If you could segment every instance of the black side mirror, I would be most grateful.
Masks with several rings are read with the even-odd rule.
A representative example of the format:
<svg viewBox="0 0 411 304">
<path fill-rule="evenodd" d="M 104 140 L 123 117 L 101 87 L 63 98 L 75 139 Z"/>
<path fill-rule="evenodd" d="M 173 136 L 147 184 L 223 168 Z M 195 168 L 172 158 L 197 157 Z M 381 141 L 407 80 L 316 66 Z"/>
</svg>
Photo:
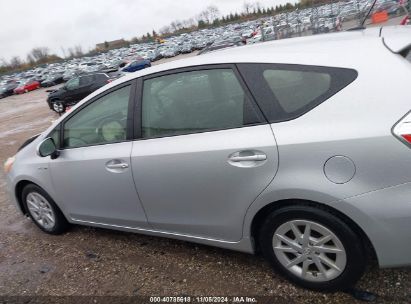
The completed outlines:
<svg viewBox="0 0 411 304">
<path fill-rule="evenodd" d="M 38 145 L 37 149 L 37 153 L 40 157 L 44 157 L 51 156 L 51 159 L 56 159 L 59 155 L 59 153 L 53 139 L 49 137 L 45 139 Z"/>
</svg>

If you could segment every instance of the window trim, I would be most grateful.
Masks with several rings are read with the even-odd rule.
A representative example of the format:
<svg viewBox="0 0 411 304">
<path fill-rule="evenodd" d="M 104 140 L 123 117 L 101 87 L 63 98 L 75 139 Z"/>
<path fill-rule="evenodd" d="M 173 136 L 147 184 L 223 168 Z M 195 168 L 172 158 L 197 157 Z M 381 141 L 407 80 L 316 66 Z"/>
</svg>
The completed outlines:
<svg viewBox="0 0 411 304">
<path fill-rule="evenodd" d="M 250 88 L 254 98 L 269 122 L 270 123 L 276 123 L 290 121 L 298 118 L 304 115 L 323 103 L 356 80 L 358 76 L 358 72 L 354 69 L 337 67 L 321 66 L 294 64 L 262 63 L 239 63 L 237 66 L 242 77 Z M 265 70 L 284 70 L 289 71 L 312 72 L 325 73 L 331 75 L 331 82 L 329 90 L 316 98 L 305 106 L 295 114 L 285 112 L 269 86 L 263 75 Z M 255 88 L 255 83 L 259 83 L 259 88 Z"/>
<path fill-rule="evenodd" d="M 132 141 L 134 136 L 133 119 L 136 89 L 136 79 L 122 83 L 112 88 L 108 89 L 87 101 L 74 111 L 68 114 L 68 116 L 55 128 L 60 127 L 59 142 L 58 146 L 59 150 L 67 150 L 83 148 L 87 147 L 107 145 L 119 143 Z M 125 87 L 130 85 L 130 94 L 128 104 L 128 110 L 126 128 L 126 140 L 117 141 L 108 143 L 92 144 L 79 147 L 64 147 L 64 128 L 67 121 L 72 117 L 78 113 L 83 109 L 101 98 L 113 92 Z M 52 131 L 51 130 L 50 135 Z"/>
<path fill-rule="evenodd" d="M 204 65 L 192 66 L 167 70 L 151 74 L 138 78 L 136 92 L 136 105 L 134 111 L 135 114 L 134 119 L 134 140 L 146 140 L 179 136 L 189 135 L 220 131 L 243 128 L 259 125 L 263 125 L 268 123 L 259 106 L 256 102 L 244 80 L 238 70 L 236 64 L 208 64 Z M 160 136 L 148 137 L 144 138 L 142 135 L 142 109 L 144 81 L 156 78 L 183 73 L 200 71 L 211 70 L 216 70 L 218 69 L 228 69 L 232 70 L 241 87 L 242 88 L 257 116 L 258 122 L 236 127 L 210 129 L 199 131 L 187 132 L 176 134 L 172 134 Z"/>
</svg>

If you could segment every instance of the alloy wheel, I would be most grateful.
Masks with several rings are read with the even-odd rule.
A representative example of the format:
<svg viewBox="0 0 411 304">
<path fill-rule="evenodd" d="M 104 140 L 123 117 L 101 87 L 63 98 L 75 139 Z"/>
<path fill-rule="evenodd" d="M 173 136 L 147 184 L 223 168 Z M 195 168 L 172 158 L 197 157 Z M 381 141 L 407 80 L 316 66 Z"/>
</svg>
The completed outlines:
<svg viewBox="0 0 411 304">
<path fill-rule="evenodd" d="M 301 279 L 313 282 L 324 282 L 332 280 L 336 278 L 342 274 L 347 264 L 347 257 L 345 249 L 339 238 L 330 230 L 322 225 L 312 221 L 304 220 L 292 220 L 284 223 L 275 230 L 272 241 L 274 253 L 281 264 L 287 270 Z"/>
<path fill-rule="evenodd" d="M 31 192 L 26 196 L 26 201 L 28 209 L 33 219 L 41 226 L 46 229 L 50 229 L 54 227 L 56 220 L 53 208 L 46 198 L 40 194 L 36 192 Z"/>
</svg>

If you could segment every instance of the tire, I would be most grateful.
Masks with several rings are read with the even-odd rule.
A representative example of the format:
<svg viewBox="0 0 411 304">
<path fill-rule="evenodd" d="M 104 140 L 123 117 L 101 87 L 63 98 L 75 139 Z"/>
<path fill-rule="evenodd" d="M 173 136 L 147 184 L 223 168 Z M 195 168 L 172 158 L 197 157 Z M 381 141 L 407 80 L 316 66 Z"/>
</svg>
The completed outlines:
<svg viewBox="0 0 411 304">
<path fill-rule="evenodd" d="M 43 231 L 49 234 L 56 235 L 61 234 L 67 231 L 70 226 L 66 219 L 52 198 L 41 188 L 33 184 L 28 184 L 23 190 L 22 195 L 22 199 L 25 209 L 35 224 Z M 37 205 L 37 208 L 34 206 Z"/>
<path fill-rule="evenodd" d="M 65 104 L 63 104 L 60 100 L 56 100 L 52 102 L 52 107 L 55 112 L 59 114 L 61 114 L 65 112 L 66 111 L 66 107 Z"/>
<path fill-rule="evenodd" d="M 318 208 L 307 206 L 290 206 L 272 212 L 264 221 L 258 235 L 262 253 L 272 266 L 291 281 L 304 288 L 321 291 L 331 291 L 344 290 L 353 286 L 364 273 L 366 261 L 364 247 L 359 236 L 344 222 L 333 214 Z M 310 227 L 309 234 L 305 234 L 307 226 Z M 310 236 L 310 238 L 304 238 L 304 234 Z M 330 240 L 325 239 L 327 235 Z"/>
</svg>

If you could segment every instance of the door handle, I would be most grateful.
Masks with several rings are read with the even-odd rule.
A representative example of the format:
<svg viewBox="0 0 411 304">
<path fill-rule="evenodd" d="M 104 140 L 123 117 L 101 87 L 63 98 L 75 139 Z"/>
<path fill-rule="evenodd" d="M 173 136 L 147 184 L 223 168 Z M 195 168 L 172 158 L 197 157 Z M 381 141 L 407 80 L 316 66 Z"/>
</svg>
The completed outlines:
<svg viewBox="0 0 411 304">
<path fill-rule="evenodd" d="M 267 159 L 267 156 L 264 154 L 256 154 L 258 155 L 242 156 L 232 156 L 228 159 L 233 162 L 253 161 L 263 161 Z"/>
<path fill-rule="evenodd" d="M 108 164 L 105 166 L 109 169 L 125 169 L 129 167 L 130 166 L 126 163 L 117 163 L 113 164 Z"/>
<path fill-rule="evenodd" d="M 129 164 L 122 160 L 118 159 L 114 159 L 109 161 L 105 164 L 106 170 L 112 173 L 123 173 L 129 166 Z"/>
</svg>

